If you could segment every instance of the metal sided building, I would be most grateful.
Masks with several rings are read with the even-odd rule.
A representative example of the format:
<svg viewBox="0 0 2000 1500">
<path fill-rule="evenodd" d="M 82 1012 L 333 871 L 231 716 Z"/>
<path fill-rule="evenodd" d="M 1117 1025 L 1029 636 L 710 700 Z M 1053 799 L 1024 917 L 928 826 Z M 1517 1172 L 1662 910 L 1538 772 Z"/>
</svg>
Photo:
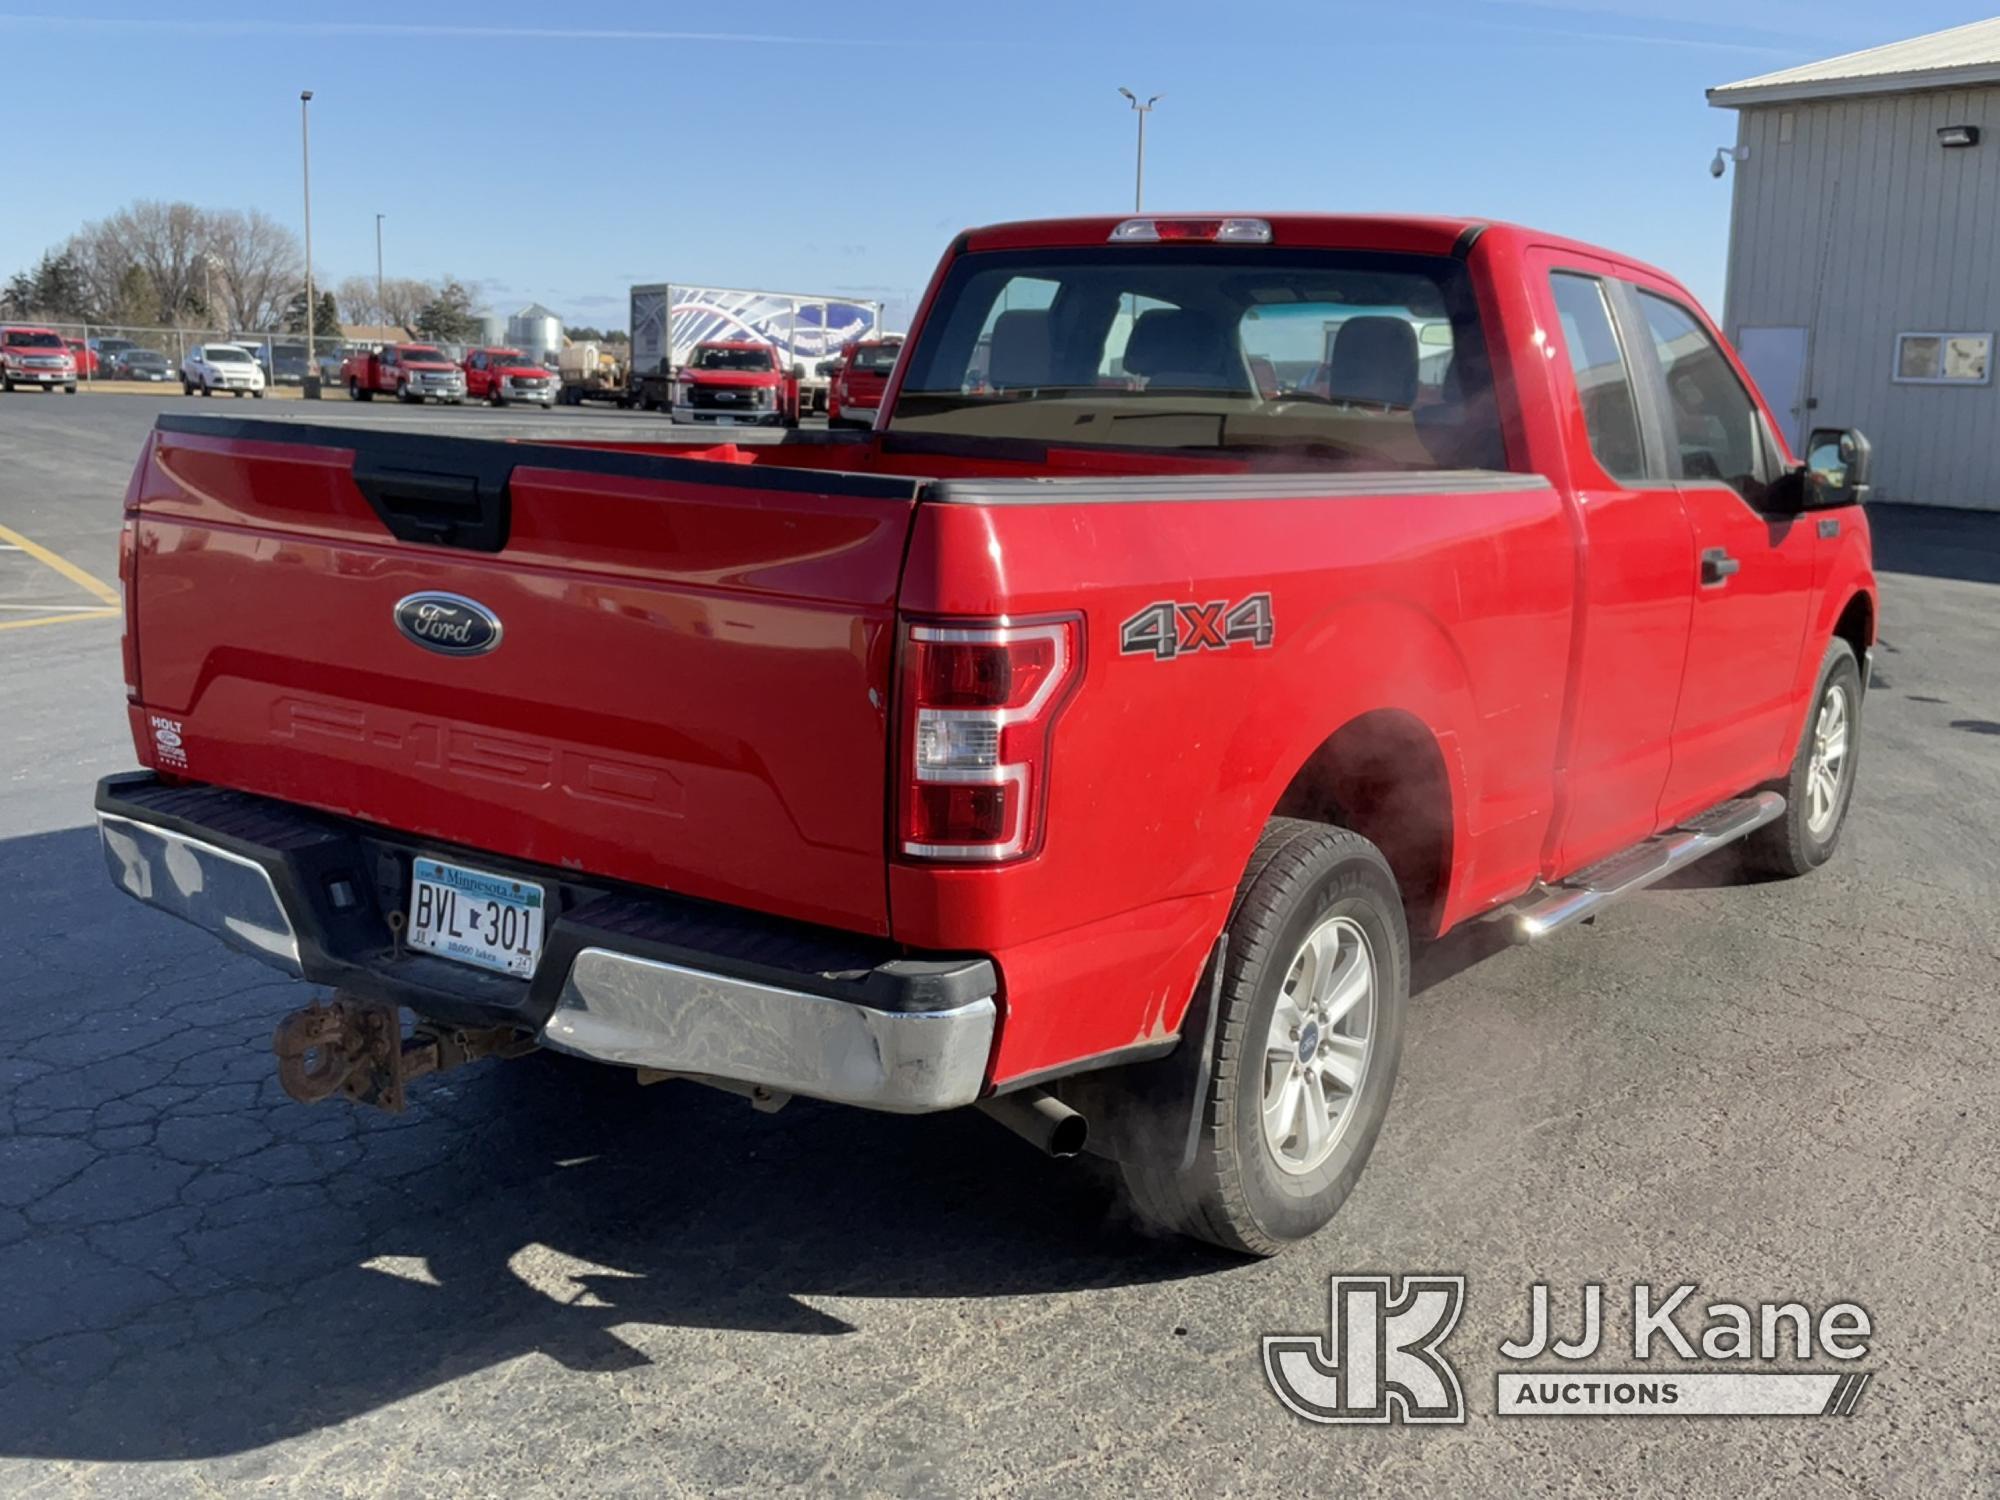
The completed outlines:
<svg viewBox="0 0 2000 1500">
<path fill-rule="evenodd" d="M 1713 170 L 1735 169 L 1724 323 L 1797 450 L 1811 426 L 1859 426 L 1873 443 L 1875 494 L 1885 500 L 2000 511 L 2000 391 L 1994 384 L 1996 330 L 2000 330 L 2000 18 L 1710 89 L 1710 104 L 1738 112 L 1736 144 L 1719 152 Z"/>
</svg>

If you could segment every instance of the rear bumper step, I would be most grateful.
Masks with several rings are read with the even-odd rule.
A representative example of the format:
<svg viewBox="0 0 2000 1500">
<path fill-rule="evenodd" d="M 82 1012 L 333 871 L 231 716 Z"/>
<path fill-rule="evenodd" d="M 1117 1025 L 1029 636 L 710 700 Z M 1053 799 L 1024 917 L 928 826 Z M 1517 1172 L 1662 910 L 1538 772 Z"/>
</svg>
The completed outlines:
<svg viewBox="0 0 2000 1500">
<path fill-rule="evenodd" d="M 1651 837 L 1515 904 L 1509 912 L 1518 939 L 1530 940 L 1592 917 L 1614 902 L 1647 887 L 1725 845 L 1737 840 L 1782 816 L 1787 803 L 1782 795 L 1768 791 L 1722 803 L 1676 829 Z"/>
<path fill-rule="evenodd" d="M 439 844 L 220 788 L 166 785 L 147 772 L 104 779 L 96 804 L 107 867 L 117 886 L 293 976 L 450 1025 L 514 1028 L 553 1048 L 601 1061 L 730 1081 L 895 1112 L 940 1110 L 971 1103 L 982 1087 L 996 1028 L 996 973 L 985 957 L 907 957 L 889 943 L 651 891 L 578 880 L 563 872 Z M 423 853 L 532 879 L 547 888 L 551 920 L 536 973 L 527 981 L 477 969 L 404 947 L 389 917 L 407 911 L 411 859 Z"/>
</svg>

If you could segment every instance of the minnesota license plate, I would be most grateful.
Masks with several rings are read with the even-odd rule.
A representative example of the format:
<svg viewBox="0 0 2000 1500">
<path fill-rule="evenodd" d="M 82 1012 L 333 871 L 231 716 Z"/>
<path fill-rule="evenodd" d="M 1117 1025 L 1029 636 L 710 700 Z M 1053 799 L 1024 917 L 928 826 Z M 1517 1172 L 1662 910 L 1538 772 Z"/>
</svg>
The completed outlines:
<svg viewBox="0 0 2000 1500">
<path fill-rule="evenodd" d="M 406 940 L 414 947 L 460 962 L 525 978 L 533 976 L 543 938 L 546 893 L 540 885 L 421 857 L 413 859 L 411 899 Z"/>
</svg>

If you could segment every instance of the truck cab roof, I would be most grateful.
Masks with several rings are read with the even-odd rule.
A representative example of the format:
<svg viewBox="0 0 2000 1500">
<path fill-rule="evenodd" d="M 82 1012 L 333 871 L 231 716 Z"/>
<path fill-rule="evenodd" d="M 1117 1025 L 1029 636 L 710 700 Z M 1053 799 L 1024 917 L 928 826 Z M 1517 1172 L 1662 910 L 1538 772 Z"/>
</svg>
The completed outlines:
<svg viewBox="0 0 2000 1500">
<path fill-rule="evenodd" d="M 1406 215 L 1354 215 L 1298 213 L 1254 214 L 1214 211 L 1197 213 L 1147 213 L 1136 215 L 1100 215 L 1000 222 L 963 231 L 955 248 L 962 251 L 979 251 L 1093 246 L 1114 243 L 1114 234 L 1122 225 L 1149 223 L 1158 227 L 1155 236 L 1119 237 L 1129 244 L 1181 240 L 1352 250 L 1377 250 L 1440 255 L 1467 255 L 1482 238 L 1513 242 L 1516 248 L 1537 245 L 1583 254 L 1667 280 L 1677 280 L 1660 269 L 1603 247 L 1522 225 L 1473 217 Z M 1218 236 L 1211 227 L 1227 223 L 1266 226 L 1268 240 Z"/>
</svg>

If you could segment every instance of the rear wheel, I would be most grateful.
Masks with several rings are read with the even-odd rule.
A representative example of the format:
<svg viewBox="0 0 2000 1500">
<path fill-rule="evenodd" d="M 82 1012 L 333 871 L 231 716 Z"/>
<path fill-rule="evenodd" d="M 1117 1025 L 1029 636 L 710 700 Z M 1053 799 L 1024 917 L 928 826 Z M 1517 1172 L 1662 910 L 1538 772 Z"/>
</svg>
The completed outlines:
<svg viewBox="0 0 2000 1500">
<path fill-rule="evenodd" d="M 1354 1187 L 1386 1115 L 1398 1060 L 1409 986 L 1409 940 L 1397 883 L 1379 849 L 1351 831 L 1287 818 L 1270 822 L 1239 888 L 1219 990 L 1209 1070 L 1203 1093 L 1136 1134 L 1120 1168 L 1139 1212 L 1159 1225 L 1232 1250 L 1268 1256 L 1324 1227 Z M 1184 1161 L 1188 1115 L 1199 1110 L 1194 1158 Z"/>
<path fill-rule="evenodd" d="M 1836 636 L 1827 647 L 1817 681 L 1817 688 L 1788 777 L 1780 786 L 1787 800 L 1786 813 L 1751 836 L 1745 846 L 1746 861 L 1753 867 L 1777 876 L 1800 876 L 1824 864 L 1835 851 L 1852 794 L 1859 757 L 1863 686 L 1858 662 L 1850 643 Z"/>
</svg>

